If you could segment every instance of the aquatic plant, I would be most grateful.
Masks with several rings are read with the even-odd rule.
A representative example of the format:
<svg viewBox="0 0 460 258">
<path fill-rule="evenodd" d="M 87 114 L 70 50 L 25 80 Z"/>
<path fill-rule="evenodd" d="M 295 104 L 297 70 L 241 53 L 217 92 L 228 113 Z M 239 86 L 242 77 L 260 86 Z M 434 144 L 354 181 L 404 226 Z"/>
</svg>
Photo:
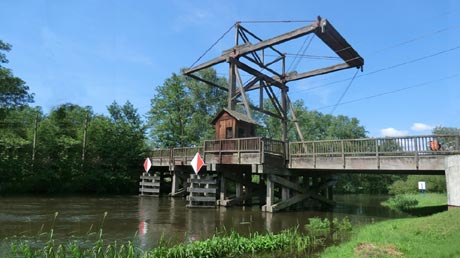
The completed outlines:
<svg viewBox="0 0 460 258">
<path fill-rule="evenodd" d="M 105 211 L 97 232 L 93 232 L 91 226 L 86 238 L 70 241 L 66 244 L 58 243 L 54 238 L 54 229 L 47 233 L 40 230 L 35 239 L 18 238 L 6 239 L 10 244 L 10 256 L 31 258 L 42 257 L 56 258 L 61 257 L 81 258 L 86 257 L 113 257 L 117 258 L 148 257 L 176 258 L 183 257 L 232 257 L 241 256 L 264 257 L 278 252 L 282 256 L 302 257 L 310 255 L 314 251 L 324 247 L 326 242 L 334 242 L 344 238 L 343 236 L 351 231 L 351 225 L 347 217 L 341 221 L 335 218 L 332 222 L 328 219 L 310 218 L 309 224 L 305 226 L 307 233 L 299 232 L 298 227 L 286 230 L 276 234 L 269 232 L 265 234 L 255 232 L 246 237 L 241 235 L 234 231 L 227 232 L 227 230 L 218 233 L 206 240 L 187 243 L 173 244 L 161 237 L 156 248 L 148 251 L 142 251 L 134 240 L 126 243 L 112 242 L 107 244 L 103 237 L 103 226 L 107 213 Z M 56 213 L 52 225 L 56 219 L 59 213 Z M 96 238 L 92 237 L 96 234 Z"/>
</svg>

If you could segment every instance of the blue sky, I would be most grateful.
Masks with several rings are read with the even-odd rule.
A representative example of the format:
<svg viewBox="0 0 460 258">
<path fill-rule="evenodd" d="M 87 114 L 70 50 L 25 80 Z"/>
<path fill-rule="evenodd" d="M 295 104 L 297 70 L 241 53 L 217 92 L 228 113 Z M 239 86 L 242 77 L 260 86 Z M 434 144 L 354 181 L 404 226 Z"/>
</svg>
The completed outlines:
<svg viewBox="0 0 460 258">
<path fill-rule="evenodd" d="M 364 72 L 358 74 L 333 114 L 358 118 L 371 137 L 429 134 L 433 126 L 460 127 L 460 0 L 394 1 L 222 1 L 218 0 L 188 1 L 103 1 L 90 0 L 48 1 L 4 0 L 0 4 L 0 39 L 13 45 L 13 49 L 6 55 L 11 62 L 7 65 L 18 76 L 25 80 L 35 96 L 35 105 L 42 106 L 45 112 L 56 106 L 69 102 L 84 106 L 91 105 L 96 113 L 106 113 L 106 107 L 114 101 L 122 104 L 129 100 L 143 115 L 147 112 L 156 87 L 182 68 L 189 66 L 236 21 L 285 20 L 313 20 L 319 15 L 328 19 L 365 60 Z M 356 70 L 350 69 L 289 84 L 291 100 L 303 99 L 309 109 L 330 113 L 349 84 Z M 304 25 L 295 23 L 243 24 L 245 27 L 266 39 Z M 232 46 L 234 40 L 231 34 L 221 40 L 201 61 L 209 60 Z M 300 60 L 298 70 L 315 65 L 315 60 Z M 312 52 L 321 41 L 312 39 Z"/>
</svg>

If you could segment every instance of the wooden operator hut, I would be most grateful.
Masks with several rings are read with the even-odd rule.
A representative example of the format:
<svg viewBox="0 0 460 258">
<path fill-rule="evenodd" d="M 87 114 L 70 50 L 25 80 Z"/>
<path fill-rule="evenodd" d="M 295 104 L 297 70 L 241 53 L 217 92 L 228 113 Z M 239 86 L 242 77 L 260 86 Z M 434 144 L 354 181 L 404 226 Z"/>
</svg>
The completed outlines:
<svg viewBox="0 0 460 258">
<path fill-rule="evenodd" d="M 224 108 L 221 112 L 218 113 L 211 123 L 215 125 L 216 133 L 216 140 L 230 139 L 237 138 L 255 137 L 256 126 L 258 126 L 258 123 L 244 114 Z"/>
</svg>

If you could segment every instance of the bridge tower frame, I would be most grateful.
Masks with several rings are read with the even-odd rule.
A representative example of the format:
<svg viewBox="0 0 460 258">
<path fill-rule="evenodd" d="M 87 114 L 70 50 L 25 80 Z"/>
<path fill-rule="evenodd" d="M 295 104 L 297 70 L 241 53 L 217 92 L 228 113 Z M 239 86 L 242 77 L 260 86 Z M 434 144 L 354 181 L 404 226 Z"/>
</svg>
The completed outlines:
<svg viewBox="0 0 460 258">
<path fill-rule="evenodd" d="M 281 140 L 284 144 L 284 153 L 288 153 L 288 132 L 289 112 L 294 123 L 300 140 L 305 141 L 297 122 L 291 101 L 288 94 L 290 88 L 286 85 L 290 82 L 351 68 L 363 69 L 364 60 L 327 20 L 319 16 L 313 23 L 265 40 L 243 27 L 239 21 L 234 24 L 235 34 L 235 42 L 233 47 L 222 52 L 220 56 L 185 70 L 185 75 L 227 92 L 227 110 L 236 111 L 236 106 L 240 103 L 244 106 L 245 114 L 249 119 L 253 119 L 253 111 L 262 113 L 281 120 Z M 323 191 L 322 195 L 332 196 L 332 192 L 324 194 L 324 189 L 331 185 L 326 180 L 315 182 L 309 177 L 305 177 L 312 182 L 310 190 L 302 189 L 298 175 L 288 169 L 288 155 L 284 155 L 283 160 L 274 168 L 263 164 L 262 172 L 266 187 L 266 203 L 263 208 L 264 211 L 271 212 L 297 205 L 307 199 L 316 197 L 328 202 L 327 198 L 322 197 L 317 191 Z M 278 49 L 282 44 L 305 36 L 313 33 L 343 61 L 334 65 L 307 71 L 296 72 L 298 71 L 286 72 L 286 54 Z M 201 77 L 198 71 L 226 62 L 228 66 L 228 85 L 218 85 Z M 249 102 L 248 93 L 257 91 L 258 105 Z M 274 189 L 278 185 L 282 197 L 275 203 Z M 243 82 L 241 72 L 251 75 L 253 79 Z M 273 112 L 263 106 L 267 99 L 271 103 Z M 235 182 L 239 185 L 248 185 L 247 178 L 243 177 L 241 181 Z M 224 170 L 215 172 L 222 174 L 221 179 L 224 180 Z M 211 168 L 219 167 L 219 165 L 211 164 Z M 220 203 L 229 204 L 221 198 Z M 279 97 L 275 92 L 280 92 Z"/>
</svg>

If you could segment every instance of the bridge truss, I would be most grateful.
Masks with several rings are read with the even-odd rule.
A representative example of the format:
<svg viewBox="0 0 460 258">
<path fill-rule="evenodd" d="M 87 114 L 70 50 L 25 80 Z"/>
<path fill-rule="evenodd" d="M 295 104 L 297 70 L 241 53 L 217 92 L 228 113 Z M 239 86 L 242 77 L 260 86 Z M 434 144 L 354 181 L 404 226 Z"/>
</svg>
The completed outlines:
<svg viewBox="0 0 460 258">
<path fill-rule="evenodd" d="M 184 74 L 190 77 L 227 92 L 228 100 L 227 108 L 235 111 L 237 102 L 243 104 L 246 114 L 249 118 L 253 117 L 252 111 L 260 112 L 273 117 L 280 119 L 282 123 L 282 141 L 287 142 L 287 134 L 288 112 L 295 123 L 300 140 L 303 140 L 288 93 L 289 89 L 287 83 L 303 79 L 351 68 L 363 68 L 364 60 L 338 32 L 328 20 L 319 17 L 313 23 L 265 40 L 242 26 L 240 22 L 235 23 L 235 45 L 231 48 L 222 52 L 220 56 L 185 70 Z M 286 53 L 280 50 L 291 41 L 305 37 L 311 34 L 317 36 L 328 48 L 334 52 L 341 61 L 340 63 L 307 71 L 286 71 Z M 199 76 L 199 71 L 225 62 L 228 63 L 228 85 L 218 85 Z M 252 104 L 248 98 L 248 92 L 256 92 L 258 103 Z M 252 78 L 244 83 L 242 79 L 242 73 L 249 74 Z M 271 103 L 271 108 L 263 105 L 266 99 Z"/>
</svg>

